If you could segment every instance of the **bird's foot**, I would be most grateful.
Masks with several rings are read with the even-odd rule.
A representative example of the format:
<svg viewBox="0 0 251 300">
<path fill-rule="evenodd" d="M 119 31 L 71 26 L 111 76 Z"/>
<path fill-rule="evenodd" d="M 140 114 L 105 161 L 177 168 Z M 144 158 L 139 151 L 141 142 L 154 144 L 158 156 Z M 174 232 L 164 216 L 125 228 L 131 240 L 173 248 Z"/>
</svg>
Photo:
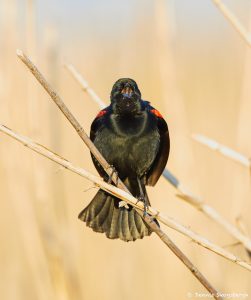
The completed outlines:
<svg viewBox="0 0 251 300">
<path fill-rule="evenodd" d="M 149 206 L 146 202 L 145 200 L 144 205 L 144 209 L 143 214 L 144 218 L 147 214 L 147 213 Z"/>
<path fill-rule="evenodd" d="M 145 202 L 144 196 L 141 195 L 137 197 L 136 205 L 137 204 L 140 202 Z"/>
<path fill-rule="evenodd" d="M 141 196 L 137 197 L 137 201 L 136 204 L 141 201 L 142 202 L 144 203 L 144 207 L 143 214 L 144 218 L 147 214 L 147 211 L 149 206 L 146 200 L 144 195 L 139 195 Z"/>
<path fill-rule="evenodd" d="M 108 168 L 112 170 L 111 174 L 110 174 L 107 182 L 110 184 L 111 184 L 113 180 L 113 176 L 115 175 L 115 181 L 114 183 L 116 187 L 118 183 L 118 172 L 116 171 L 114 166 L 113 165 L 109 165 L 111 166 Z"/>
<path fill-rule="evenodd" d="M 127 209 L 129 209 L 129 207 L 128 203 L 122 200 L 123 201 L 119 201 L 119 208 L 124 207 Z"/>
<path fill-rule="evenodd" d="M 110 184 L 111 184 L 113 180 L 113 176 L 115 175 L 115 179 L 114 183 L 116 187 L 118 184 L 118 173 L 115 169 L 113 165 L 110 165 L 111 170 L 112 170 L 111 174 L 110 174 L 107 182 Z M 129 205 L 125 201 L 121 200 L 120 202 L 119 200 L 119 208 L 124 207 L 127 209 L 129 209 Z"/>
<path fill-rule="evenodd" d="M 156 224 L 159 228 L 160 226 L 158 222 L 156 217 L 158 217 L 159 213 L 158 211 L 157 214 L 153 215 L 150 216 L 150 220 L 151 224 L 152 222 L 156 223 Z"/>
</svg>

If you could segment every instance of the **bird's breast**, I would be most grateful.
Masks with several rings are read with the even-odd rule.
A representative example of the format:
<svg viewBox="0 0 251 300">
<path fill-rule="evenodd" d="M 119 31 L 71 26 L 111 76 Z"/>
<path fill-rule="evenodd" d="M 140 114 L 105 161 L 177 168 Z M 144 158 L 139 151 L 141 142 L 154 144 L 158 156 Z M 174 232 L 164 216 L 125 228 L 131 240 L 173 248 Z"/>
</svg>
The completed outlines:
<svg viewBox="0 0 251 300">
<path fill-rule="evenodd" d="M 118 172 L 119 176 L 126 177 L 134 174 L 141 177 L 151 166 L 157 154 L 159 148 L 160 138 L 157 126 L 145 116 L 141 116 L 143 117 L 131 120 L 129 119 L 121 120 L 111 119 L 110 126 L 105 126 L 102 133 L 95 138 L 94 143 L 101 152 L 108 162 L 114 166 Z"/>
<path fill-rule="evenodd" d="M 112 114 L 110 117 L 108 126 L 110 129 L 112 131 L 117 135 L 121 137 L 128 138 L 130 138 L 134 136 L 140 136 L 145 133 L 144 132 L 148 130 L 148 124 L 146 123 L 149 123 L 147 113 L 143 112 L 137 115 L 124 115 L 120 116 Z"/>
</svg>

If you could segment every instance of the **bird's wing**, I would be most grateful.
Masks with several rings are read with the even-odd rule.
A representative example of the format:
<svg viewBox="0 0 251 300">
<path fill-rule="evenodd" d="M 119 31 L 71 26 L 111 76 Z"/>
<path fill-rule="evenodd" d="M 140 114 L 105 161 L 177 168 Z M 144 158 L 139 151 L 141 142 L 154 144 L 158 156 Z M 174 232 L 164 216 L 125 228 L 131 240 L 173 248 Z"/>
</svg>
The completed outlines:
<svg viewBox="0 0 251 300">
<path fill-rule="evenodd" d="M 92 142 L 94 142 L 96 134 L 102 127 L 103 125 L 103 117 L 108 113 L 109 109 L 109 107 L 107 107 L 99 111 L 99 112 L 96 116 L 91 125 L 90 134 L 90 138 Z"/>
<path fill-rule="evenodd" d="M 146 175 L 146 184 L 152 186 L 154 186 L 158 180 L 162 173 L 166 165 L 168 159 L 170 148 L 170 142 L 168 128 L 167 124 L 163 117 L 158 110 L 157 110 L 150 106 L 149 111 L 149 113 L 153 114 L 157 119 L 157 124 L 160 136 L 160 141 L 159 150 L 153 163 Z"/>
<path fill-rule="evenodd" d="M 92 142 L 94 142 L 96 137 L 97 132 L 103 128 L 104 124 L 104 117 L 106 116 L 109 111 L 109 108 L 111 107 L 107 107 L 105 108 L 99 112 L 93 121 L 91 125 L 90 134 L 90 138 Z M 106 177 L 107 175 L 103 168 L 93 155 L 91 152 L 91 155 L 94 165 L 98 172 L 101 177 Z"/>
</svg>

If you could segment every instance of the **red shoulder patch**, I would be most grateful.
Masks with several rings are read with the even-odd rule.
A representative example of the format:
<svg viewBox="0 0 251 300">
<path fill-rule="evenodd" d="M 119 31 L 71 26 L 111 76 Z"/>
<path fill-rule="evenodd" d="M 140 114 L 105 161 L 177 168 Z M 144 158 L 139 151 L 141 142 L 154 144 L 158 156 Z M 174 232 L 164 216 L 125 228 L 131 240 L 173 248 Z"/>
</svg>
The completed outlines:
<svg viewBox="0 0 251 300">
<path fill-rule="evenodd" d="M 163 118 L 163 117 L 159 111 L 155 109 L 151 109 L 150 112 L 156 116 L 156 117 L 164 119 Z"/>
<path fill-rule="evenodd" d="M 102 110 L 97 114 L 96 118 L 99 118 L 103 116 L 107 113 L 107 110 Z"/>
</svg>

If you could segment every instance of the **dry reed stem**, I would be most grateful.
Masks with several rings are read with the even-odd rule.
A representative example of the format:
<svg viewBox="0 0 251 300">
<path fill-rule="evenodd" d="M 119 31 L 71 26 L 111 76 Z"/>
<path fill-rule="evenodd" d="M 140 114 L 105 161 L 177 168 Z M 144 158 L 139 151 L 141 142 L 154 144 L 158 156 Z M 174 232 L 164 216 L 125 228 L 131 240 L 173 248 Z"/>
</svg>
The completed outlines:
<svg viewBox="0 0 251 300">
<path fill-rule="evenodd" d="M 102 166 L 109 176 L 113 175 L 114 172 L 111 167 L 106 161 L 90 140 L 79 123 L 78 122 L 65 105 L 61 99 L 53 89 L 52 89 L 43 76 L 36 67 L 29 59 L 28 57 L 23 54 L 21 50 L 17 50 L 17 54 L 19 58 L 23 61 L 33 74 L 40 83 L 45 89 L 63 113 L 73 126 L 81 138 Z M 178 248 L 166 235 L 158 226 L 155 226 L 151 219 L 147 217 L 145 220 L 149 226 L 161 239 L 171 250 L 188 268 L 192 273 L 212 295 L 216 295 L 217 292 L 206 279 L 193 265 L 185 255 L 180 256 L 182 252 Z M 117 178 L 112 178 L 117 184 L 124 192 L 128 193 L 128 190 L 121 180 Z M 138 202 L 136 199 L 136 203 Z M 141 209 L 143 210 L 143 206 Z"/>
<path fill-rule="evenodd" d="M 251 240 L 241 232 L 238 228 L 233 225 L 228 221 L 213 208 L 208 205 L 201 200 L 186 189 L 174 175 L 166 168 L 163 173 L 164 178 L 180 192 L 177 196 L 182 199 L 186 201 L 186 202 L 202 212 L 208 217 L 220 225 L 231 235 L 239 241 L 250 251 L 251 249 Z M 87 82 L 83 77 L 76 69 L 72 64 L 65 64 L 66 68 L 73 77 L 80 85 L 83 91 L 87 92 L 94 101 L 98 103 L 101 108 L 106 106 L 105 102 L 98 96 L 94 90 L 90 88 Z M 96 98 L 99 99 L 99 102 L 95 101 Z M 93 93 L 89 93 L 90 89 Z M 99 104 L 100 102 L 102 105 Z"/>
<path fill-rule="evenodd" d="M 61 165 L 65 168 L 91 181 L 105 191 L 125 201 L 139 210 L 142 211 L 144 210 L 144 205 L 136 198 L 127 192 L 107 183 L 101 178 L 90 173 L 84 169 L 73 165 L 73 164 L 64 158 L 53 152 L 41 145 L 32 141 L 31 139 L 16 133 L 12 130 L 0 124 L 0 131 L 15 139 L 34 151 Z M 148 208 L 148 213 L 156 218 L 164 224 L 173 229 L 190 238 L 194 242 L 215 253 L 237 264 L 250 271 L 251 271 L 251 265 L 246 262 L 241 260 L 231 253 L 216 245 L 186 227 L 182 225 L 172 218 L 162 214 L 162 213 L 155 209 L 151 207 Z M 160 237 L 165 234 L 161 231 L 157 233 Z M 149 222 L 152 229 L 154 222 Z"/>
<path fill-rule="evenodd" d="M 17 134 L 8 128 L 0 124 L 0 131 L 1 131 L 14 138 L 29 148 L 42 155 L 72 171 L 88 179 L 104 190 L 121 199 L 126 200 L 130 195 L 119 189 L 111 185 L 106 184 L 102 179 L 93 175 L 78 167 L 73 166 L 71 163 L 58 155 L 52 152 L 43 146 L 33 142 L 29 139 L 23 136 Z M 148 224 L 151 228 L 160 238 L 171 250 L 188 268 L 192 273 L 212 295 L 217 295 L 217 292 L 200 272 L 180 250 L 168 237 L 152 220 L 150 216 L 146 216 L 145 219 Z M 128 202 L 136 207 L 138 201 L 135 197 L 134 199 Z M 141 205 L 140 210 L 136 209 L 139 214 L 143 217 L 143 205 Z M 134 204 L 130 202 L 134 200 Z M 120 194 L 122 191 L 122 197 Z"/>
<path fill-rule="evenodd" d="M 238 226 L 243 233 L 247 236 L 249 236 L 249 233 L 247 227 L 243 221 L 242 216 L 238 216 L 236 219 L 237 226 Z"/>
<path fill-rule="evenodd" d="M 214 150 L 231 159 L 245 166 L 250 168 L 251 166 L 251 160 L 245 156 L 236 151 L 232 150 L 232 149 L 221 144 L 214 140 L 208 138 L 208 137 L 198 134 L 193 134 L 192 136 L 194 140 L 208 147 L 213 150 Z"/>
<path fill-rule="evenodd" d="M 151 228 L 170 249 L 187 267 L 192 273 L 201 283 L 210 293 L 213 298 L 217 299 L 221 299 L 223 298 L 219 297 L 217 292 L 214 288 L 203 275 L 192 263 L 176 245 L 172 241 L 160 228 L 156 223 L 152 221 L 151 217 L 147 215 L 145 216 L 144 217 L 143 212 L 136 209 L 136 210 L 140 215 L 146 219 L 149 224 L 151 224 Z"/>
<path fill-rule="evenodd" d="M 66 69 L 69 71 L 80 85 L 83 91 L 87 93 L 99 106 L 102 109 L 106 107 L 107 106 L 105 103 L 95 92 L 89 85 L 87 81 L 81 76 L 79 72 L 78 73 L 72 64 L 65 64 Z"/>
<path fill-rule="evenodd" d="M 179 197 L 187 201 L 196 200 L 197 208 L 202 211 L 207 215 L 218 223 L 222 225 L 230 234 L 243 244 L 247 251 L 250 252 L 251 250 L 251 239 L 243 232 L 226 220 L 215 210 L 206 204 L 195 199 L 187 197 L 186 195 L 179 195 Z M 208 147 L 213 150 L 214 150 L 231 159 L 247 167 L 251 167 L 250 159 L 226 146 L 222 145 L 217 142 L 202 135 L 198 134 L 194 134 L 192 137 L 198 142 Z"/>
<path fill-rule="evenodd" d="M 232 26 L 239 34 L 248 45 L 250 48 L 251 46 L 251 36 L 250 32 L 246 29 L 245 28 L 234 14 L 227 8 L 225 4 L 223 4 L 221 0 L 212 0 L 213 2 L 217 7 L 223 15 L 229 22 Z"/>
<path fill-rule="evenodd" d="M 247 236 L 250 236 L 247 228 L 246 225 L 243 221 L 241 216 L 238 216 L 236 219 L 237 226 L 238 226 L 241 232 Z M 250 259 L 251 259 L 251 251 L 248 249 L 246 249 L 246 251 Z"/>
<path fill-rule="evenodd" d="M 251 53 L 247 47 L 245 50 L 245 55 L 243 63 L 243 70 L 241 92 L 240 98 L 240 102 L 237 125 L 237 146 L 244 151 L 249 154 L 251 146 L 250 138 L 247 138 L 250 134 L 251 118 L 250 120 L 251 103 L 250 99 L 251 95 L 251 87 L 250 83 L 251 77 Z M 244 214 L 246 220 L 249 220 L 250 203 L 251 171 L 251 165 L 249 171 L 249 182 L 243 180 L 247 179 L 245 174 L 243 173 L 235 179 L 235 186 L 237 186 L 234 205 L 233 208 L 236 212 L 238 208 L 238 214 L 240 215 Z M 238 218 L 237 218 L 240 222 L 237 222 L 237 225 L 242 232 L 251 238 L 249 234 L 245 229 L 245 224 L 243 224 L 242 220 L 239 216 Z M 251 30 L 251 5 L 249 8 L 248 25 L 248 29 L 250 33 Z M 247 250 L 250 260 L 251 258 L 251 251 Z M 239 201 L 240 198 L 243 201 Z"/>
<path fill-rule="evenodd" d="M 194 195 L 190 192 L 181 184 L 179 182 L 168 170 L 165 170 L 163 174 L 164 177 L 175 186 L 180 193 L 181 194 L 177 194 L 177 198 L 178 197 L 190 204 L 203 213 L 208 217 L 223 227 L 227 232 L 241 243 L 247 250 L 248 251 L 250 251 L 251 247 L 251 242 L 250 238 L 241 231 L 235 226 L 232 224 L 221 215 L 212 207 L 205 203 L 198 197 Z"/>
<path fill-rule="evenodd" d="M 17 55 L 26 66 L 27 66 L 34 76 L 47 92 L 55 103 L 71 124 L 75 129 L 78 134 L 82 140 L 91 151 L 93 154 L 99 161 L 108 175 L 111 176 L 114 183 L 117 183 L 117 186 L 125 189 L 123 182 L 119 179 L 117 177 L 115 173 L 111 167 L 102 156 L 98 149 L 95 147 L 82 127 L 63 102 L 59 95 L 52 88 L 37 68 L 30 60 L 21 50 L 17 50 Z"/>
<path fill-rule="evenodd" d="M 2 211 L 1 219 L 4 220 L 8 214 L 7 208 L 10 209 L 10 214 L 5 224 L 1 226 L 1 232 L 2 240 L 0 253 L 1 268 L 0 299 L 19 299 L 27 296 L 36 294 L 36 300 L 42 300 L 55 299 L 55 295 L 49 270 L 40 223 L 37 217 L 37 212 L 35 206 L 33 190 L 26 187 L 31 184 L 33 172 L 31 170 L 30 158 L 25 157 L 13 160 L 16 155 L 15 146 L 6 144 L 5 149 L 1 140 L 0 162 L 1 170 L 5 170 L 4 178 L 1 176 L 2 186 L 1 193 Z M 28 131 L 28 117 L 25 112 L 30 108 L 25 96 L 21 107 L 17 104 L 16 97 L 20 97 L 28 95 L 20 90 L 21 84 L 27 88 L 25 78 L 20 78 L 20 72 L 15 68 L 15 64 L 13 60 L 13 51 L 17 43 L 21 42 L 20 32 L 18 29 L 18 24 L 24 25 L 25 18 L 20 19 L 18 18 L 25 15 L 25 1 L 4 1 L 0 1 L 1 19 L 1 56 L 0 61 L 1 69 L 0 98 L 0 107 L 1 115 L 6 121 L 15 123 L 25 127 Z M 25 177 L 21 175 L 23 165 L 27 165 L 25 169 L 31 171 Z M 7 200 L 4 196 L 4 189 L 8 198 Z M 15 244 L 10 241 L 14 238 Z M 19 116 L 23 115 L 24 119 Z M 22 38 L 24 33 L 22 30 Z M 7 185 L 3 185 L 5 181 Z M 10 278 L 8 274 L 12 274 Z"/>
<path fill-rule="evenodd" d="M 52 99 L 69 121 L 77 132 L 80 137 L 84 142 L 98 161 L 102 166 L 108 175 L 111 176 L 114 183 L 127 194 L 129 193 L 128 189 L 120 179 L 116 175 L 114 171 L 98 150 L 91 141 L 81 126 L 63 102 L 59 96 L 51 87 L 37 68 L 21 50 L 17 50 L 17 55 L 22 61 L 29 69 L 35 77 L 48 93 Z M 211 294 L 216 298 L 217 292 L 211 285 L 207 280 L 195 267 L 185 255 L 180 256 L 182 252 L 167 236 L 158 226 L 155 226 L 150 218 L 146 217 L 145 220 L 148 225 L 161 239 L 169 248 L 187 267 L 192 273 Z M 138 202 L 133 196 L 129 194 L 133 198 Z M 141 206 L 144 205 L 140 202 Z M 143 207 L 140 209 L 143 210 Z"/>
<path fill-rule="evenodd" d="M 53 210 L 48 209 L 46 213 L 43 199 L 47 199 L 52 193 L 52 185 L 50 185 L 50 179 L 46 173 L 43 162 L 32 158 L 31 163 L 32 172 L 30 172 L 31 179 L 31 183 L 34 188 L 32 192 L 32 201 L 34 202 L 35 214 L 38 223 L 41 228 L 41 233 L 44 251 L 45 253 L 49 272 L 55 298 L 65 300 L 67 293 L 64 278 L 66 274 L 63 269 L 63 264 L 61 263 L 61 259 L 57 254 L 57 245 L 58 241 L 51 243 L 47 233 L 48 226 L 51 234 L 55 236 L 56 218 L 52 216 Z M 48 111 L 45 107 L 44 104 L 48 106 L 48 103 L 37 102 L 33 100 L 39 97 L 39 90 L 37 85 L 35 85 L 26 76 L 27 94 L 27 123 L 30 135 L 37 138 L 41 138 L 41 130 L 42 116 L 41 111 L 43 111 L 43 118 L 47 118 Z M 37 22 L 36 4 L 36 0 L 25 0 L 25 46 L 26 50 L 33 54 L 33 58 L 36 60 L 38 56 L 37 37 L 37 30 L 36 26 Z"/>
<path fill-rule="evenodd" d="M 71 230 L 69 226 L 67 210 L 67 199 L 63 175 L 60 171 L 58 174 L 47 174 L 47 179 L 50 190 L 51 199 L 49 198 L 49 203 L 46 203 L 46 209 L 42 214 L 48 217 L 47 224 L 50 228 L 52 242 L 47 243 L 47 252 L 50 254 L 49 259 L 49 265 L 54 274 L 53 282 L 57 291 L 58 299 L 63 300 L 65 296 L 68 299 L 83 299 L 83 291 L 82 278 L 79 277 L 78 270 L 79 260 L 74 253 L 76 254 L 77 249 L 75 244 L 72 244 Z M 56 88 L 61 83 L 59 66 L 59 59 L 58 52 L 60 48 L 59 36 L 55 24 L 48 24 L 44 26 L 42 34 L 44 40 L 43 45 L 44 52 L 40 53 L 43 57 L 42 61 L 44 61 L 43 66 L 46 71 L 49 75 L 49 80 Z M 51 148 L 57 148 L 59 153 L 61 152 L 63 139 L 62 136 L 63 133 L 60 119 L 61 115 L 54 112 L 57 110 L 48 100 L 43 103 L 39 103 L 47 109 L 42 113 L 47 115 L 47 123 L 43 122 L 43 128 L 39 122 L 40 130 L 43 129 L 47 134 Z M 39 88 L 40 94 L 44 92 L 39 85 L 35 84 Z M 69 250 L 71 251 L 72 255 L 69 255 Z M 48 199 L 47 197 L 43 199 Z"/>
</svg>

